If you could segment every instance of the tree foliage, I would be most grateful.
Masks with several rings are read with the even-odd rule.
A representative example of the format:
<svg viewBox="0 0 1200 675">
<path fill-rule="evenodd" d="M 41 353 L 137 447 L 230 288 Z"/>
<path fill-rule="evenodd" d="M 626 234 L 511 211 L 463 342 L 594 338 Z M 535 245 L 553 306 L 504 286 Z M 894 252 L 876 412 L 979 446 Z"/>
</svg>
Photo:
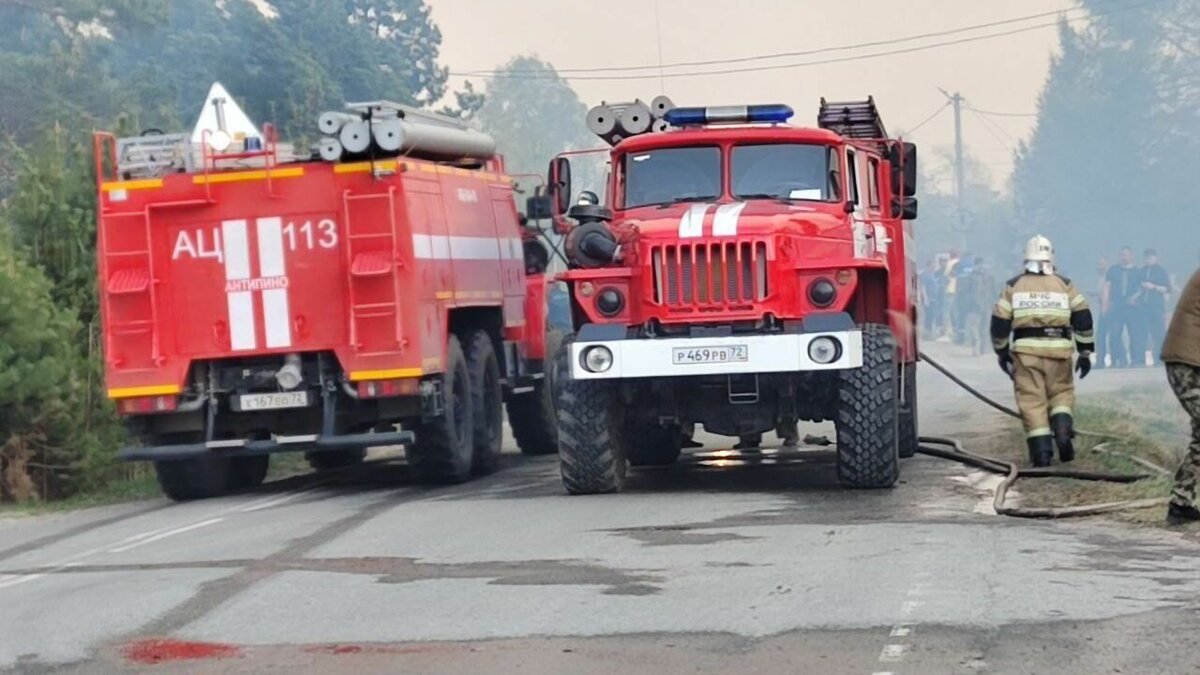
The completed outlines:
<svg viewBox="0 0 1200 675">
<path fill-rule="evenodd" d="M 513 59 L 497 70 L 485 93 L 485 99 L 476 116 L 483 130 L 495 137 L 500 151 L 504 154 L 509 173 L 544 173 L 549 160 L 564 150 L 587 148 L 597 145 L 596 139 L 588 132 L 584 123 L 586 107 L 566 81 L 558 76 L 552 65 L 534 56 L 521 56 Z M 576 184 L 599 189 L 597 172 L 576 171 Z M 533 72 L 538 76 L 510 77 L 516 72 Z"/>
<path fill-rule="evenodd" d="M 1200 230 L 1190 224 L 1189 203 L 1196 174 L 1200 176 L 1200 142 L 1196 114 L 1200 95 L 1200 1 L 1176 0 L 1165 3 L 1147 3 L 1119 11 L 1098 12 L 1093 23 L 1082 29 L 1060 24 L 1060 53 L 1054 60 L 1039 102 L 1039 123 L 1031 139 L 1019 149 L 1014 179 L 1019 228 L 1026 236 L 1040 230 L 1055 239 L 1065 269 L 1090 269 L 1095 260 L 1123 245 L 1159 247 L 1167 264 L 1182 272 L 1195 266 L 1200 245 Z M 1089 0 L 1083 4 L 1102 10 L 1100 0 Z"/>
</svg>

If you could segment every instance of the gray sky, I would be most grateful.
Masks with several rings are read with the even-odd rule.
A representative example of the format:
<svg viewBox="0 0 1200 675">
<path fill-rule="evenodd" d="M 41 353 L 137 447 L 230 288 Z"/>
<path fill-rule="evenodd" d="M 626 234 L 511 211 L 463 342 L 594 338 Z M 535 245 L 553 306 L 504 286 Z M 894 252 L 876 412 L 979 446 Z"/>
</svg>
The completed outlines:
<svg viewBox="0 0 1200 675">
<path fill-rule="evenodd" d="M 946 101 L 937 87 L 959 91 L 979 110 L 1032 113 L 1057 42 L 1055 28 L 1051 25 L 1020 33 L 881 58 L 772 71 L 666 79 L 661 89 L 658 78 L 636 81 L 570 81 L 588 105 L 604 100 L 650 99 L 664 89 L 678 104 L 789 103 L 798 111 L 794 122 L 812 125 L 820 96 L 835 100 L 874 95 L 889 128 L 913 128 Z M 892 39 L 1074 8 L 1074 0 L 841 0 L 833 3 L 810 0 L 657 0 L 663 62 L 733 58 L 776 52 L 795 52 Z M 535 54 L 561 69 L 659 64 L 654 0 L 430 0 L 434 19 L 444 33 L 441 61 L 453 71 L 489 70 L 518 54 Z M 964 139 L 1000 187 L 1011 171 L 1011 148 L 1032 129 L 1032 117 L 987 117 L 996 126 L 988 127 L 974 113 L 963 111 Z M 908 48 L 1054 23 L 1051 16 L 960 33 L 853 51 L 842 51 L 712 68 L 793 63 Z M 930 161 L 939 147 L 953 144 L 953 118 L 948 109 L 911 137 L 924 147 Z M 461 87 L 463 77 L 452 77 L 451 87 Z M 1077 9 L 1066 16 L 1082 17 Z"/>
</svg>

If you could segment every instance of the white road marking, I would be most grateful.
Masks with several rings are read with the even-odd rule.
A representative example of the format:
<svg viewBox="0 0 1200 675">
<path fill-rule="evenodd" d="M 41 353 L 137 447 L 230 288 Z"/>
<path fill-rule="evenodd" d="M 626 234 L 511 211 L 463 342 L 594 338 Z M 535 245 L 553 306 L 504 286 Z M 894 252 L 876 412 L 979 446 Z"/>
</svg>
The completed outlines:
<svg viewBox="0 0 1200 675">
<path fill-rule="evenodd" d="M 224 517 L 218 517 L 176 528 L 150 536 L 128 544 L 109 549 L 108 553 L 121 553 L 156 541 L 218 523 L 223 521 Z"/>
<path fill-rule="evenodd" d="M 879 662 L 897 662 L 902 660 L 908 649 L 908 645 L 902 644 L 888 644 L 884 646 L 879 658 Z"/>
<path fill-rule="evenodd" d="M 911 633 L 911 627 L 906 625 L 896 625 L 890 633 L 890 637 L 908 637 Z"/>
</svg>

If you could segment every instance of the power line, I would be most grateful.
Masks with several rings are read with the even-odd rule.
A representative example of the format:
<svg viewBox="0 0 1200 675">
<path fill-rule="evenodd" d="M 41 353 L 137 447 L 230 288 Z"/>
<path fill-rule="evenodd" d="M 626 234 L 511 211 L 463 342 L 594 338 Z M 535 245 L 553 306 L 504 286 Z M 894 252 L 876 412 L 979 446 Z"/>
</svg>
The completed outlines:
<svg viewBox="0 0 1200 675">
<path fill-rule="evenodd" d="M 797 51 L 781 52 L 706 60 L 677 62 L 665 64 L 651 64 L 627 66 L 603 66 L 564 68 L 556 69 L 558 73 L 581 73 L 630 72 L 651 70 L 736 64 L 764 60 L 805 56 L 854 50 L 872 47 L 886 46 L 930 38 L 941 37 L 1028 21 L 1053 16 L 1063 15 L 1073 12 L 1085 11 L 1084 7 L 1073 7 L 948 29 L 874 41 Z M 489 69 L 467 69 L 464 73 L 489 73 Z M 510 72 L 535 74 L 539 71 L 526 69 Z M 1101 0 L 1101 5 L 1120 1 L 1118 0 Z"/>
<path fill-rule="evenodd" d="M 628 81 L 667 78 L 677 78 L 783 70 L 879 58 L 888 56 L 912 53 L 943 47 L 970 43 L 1018 34 L 1058 25 L 1058 20 L 993 33 L 880 52 L 793 63 L 675 73 L 631 75 L 570 75 L 567 79 L 581 81 Z M 487 71 L 449 71 L 449 75 L 457 77 L 473 77 L 484 79 L 555 79 L 562 73 L 576 72 L 568 69 L 554 69 L 554 72 L 516 71 L 501 72 Z M 1061 19 L 1069 24 L 1101 16 L 1161 2 L 1165 0 L 1146 0 L 1142 2 L 1118 7 L 1105 12 L 1096 12 L 1083 16 Z M 811 54 L 862 48 L 870 43 L 819 50 L 812 50 Z M 655 65 L 626 67 L 621 70 L 658 69 Z M 778 58 L 775 54 L 755 58 Z M 587 70 L 583 72 L 599 72 Z"/>
<path fill-rule="evenodd" d="M 1039 113 L 1027 113 L 1001 112 L 984 110 L 967 105 L 967 107 L 974 112 L 984 115 L 990 116 L 1003 117 L 1025 118 L 1032 117 L 1037 117 Z"/>
<path fill-rule="evenodd" d="M 940 107 L 921 122 L 905 132 L 906 134 L 911 135 L 940 115 L 944 110 L 950 106 L 949 101 Z"/>
<path fill-rule="evenodd" d="M 1010 152 L 1012 152 L 1012 147 L 993 129 L 985 118 L 977 113 L 976 111 L 968 107 L 967 109 L 979 120 L 980 120 L 985 131 L 995 139 L 1000 145 L 1004 147 Z"/>
</svg>

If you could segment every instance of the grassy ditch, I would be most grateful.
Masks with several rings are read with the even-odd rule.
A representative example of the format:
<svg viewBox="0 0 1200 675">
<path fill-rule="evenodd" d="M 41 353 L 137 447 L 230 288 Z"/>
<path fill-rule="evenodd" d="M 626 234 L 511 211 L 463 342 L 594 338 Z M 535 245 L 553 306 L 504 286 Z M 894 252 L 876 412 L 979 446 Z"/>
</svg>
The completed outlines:
<svg viewBox="0 0 1200 675">
<path fill-rule="evenodd" d="M 1173 472 L 1187 443 L 1188 435 L 1188 418 L 1169 391 L 1157 388 L 1152 390 L 1133 390 L 1117 395 L 1107 395 L 1090 398 L 1077 409 L 1076 428 L 1120 437 L 1120 441 L 1084 436 L 1076 438 L 1077 457 L 1070 467 L 1075 469 L 1122 473 L 1149 474 L 1149 478 L 1130 484 L 1104 483 L 1055 478 L 1021 479 L 1015 486 L 1018 502 L 1024 506 L 1068 506 L 1169 496 L 1172 477 L 1157 474 L 1124 455 L 1139 457 Z M 1028 466 L 1028 458 L 1021 426 L 1015 420 L 984 449 L 986 454 Z M 1165 506 L 1116 512 L 1103 517 L 1123 522 L 1144 525 L 1163 525 Z M 1102 452 L 1104 448 L 1119 452 Z"/>
<path fill-rule="evenodd" d="M 0 516 L 35 515 L 158 498 L 161 494 L 152 464 L 145 462 L 125 464 L 113 479 L 96 488 L 85 490 L 60 500 L 31 501 L 18 503 L 0 504 Z M 312 471 L 302 453 L 280 453 L 272 456 L 267 481 L 280 480 Z"/>
</svg>

